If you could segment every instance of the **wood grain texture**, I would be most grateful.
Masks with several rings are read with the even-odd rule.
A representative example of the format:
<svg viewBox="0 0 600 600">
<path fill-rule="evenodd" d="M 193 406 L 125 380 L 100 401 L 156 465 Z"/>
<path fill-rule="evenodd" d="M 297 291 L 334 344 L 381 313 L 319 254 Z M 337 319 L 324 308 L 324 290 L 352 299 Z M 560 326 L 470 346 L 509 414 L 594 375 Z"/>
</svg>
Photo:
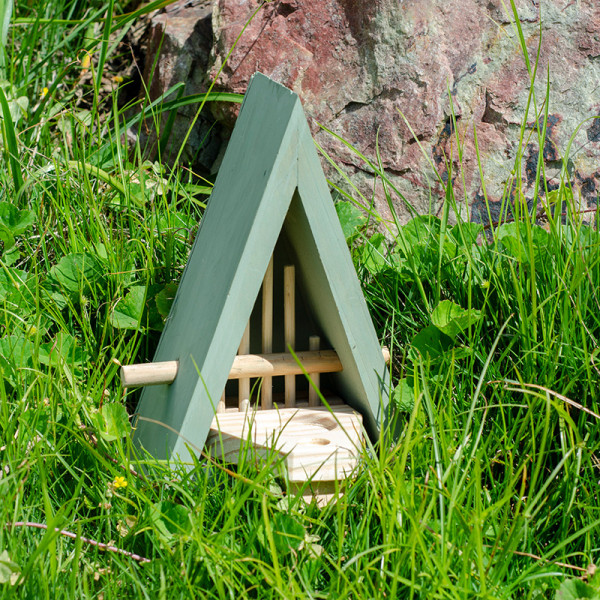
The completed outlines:
<svg viewBox="0 0 600 600">
<path fill-rule="evenodd" d="M 121 383 L 123 388 L 143 386 L 170 384 L 174 381 L 177 375 L 179 366 L 177 361 L 167 361 L 159 363 L 147 363 L 128 365 L 123 365 L 120 369 L 120 375 Z"/>
<path fill-rule="evenodd" d="M 312 376 L 316 377 L 321 373 L 333 373 L 342 371 L 343 367 L 338 355 L 334 350 L 318 350 L 319 342 L 318 336 L 312 336 L 310 340 L 310 351 L 296 352 L 295 356 L 290 353 L 252 354 L 236 355 L 227 379 L 237 379 L 294 375 L 299 375 L 305 372 Z M 171 362 L 157 362 L 131 365 L 122 367 L 122 382 L 124 387 L 147 386 L 173 382 L 177 376 L 178 370 L 178 364 L 175 360 Z M 385 362 L 389 362 L 389 351 L 385 346 L 382 350 L 382 356 Z"/>
<path fill-rule="evenodd" d="M 305 372 L 335 373 L 342 370 L 342 364 L 336 352 L 332 350 L 324 350 L 322 351 L 308 351 L 295 353 L 295 357 L 290 353 L 276 353 L 260 355 L 240 355 L 236 356 L 229 375 L 229 379 L 236 379 L 262 377 L 291 376 L 301 375 Z"/>
<path fill-rule="evenodd" d="M 229 462 L 236 463 L 241 454 L 249 458 L 244 448 L 250 442 L 250 451 L 258 460 L 265 459 L 272 461 L 274 455 L 280 457 L 275 463 L 289 481 L 295 482 L 340 480 L 349 476 L 356 467 L 363 448 L 364 439 L 361 416 L 345 405 L 326 407 L 285 408 L 265 411 L 250 411 L 246 414 L 234 413 L 221 413 L 214 416 L 205 449 Z"/>
</svg>

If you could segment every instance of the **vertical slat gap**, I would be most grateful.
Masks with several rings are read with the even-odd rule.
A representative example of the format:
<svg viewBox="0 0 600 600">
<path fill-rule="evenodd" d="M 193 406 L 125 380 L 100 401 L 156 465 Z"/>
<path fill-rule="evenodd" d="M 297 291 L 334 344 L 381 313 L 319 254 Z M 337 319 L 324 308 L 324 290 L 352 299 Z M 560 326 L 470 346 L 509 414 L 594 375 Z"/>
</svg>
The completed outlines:
<svg viewBox="0 0 600 600">
<path fill-rule="evenodd" d="M 273 256 L 271 258 L 264 277 L 262 288 L 262 349 L 263 353 L 271 353 L 273 341 Z M 272 377 L 264 377 L 261 390 L 261 403 L 262 409 L 270 409 L 273 407 L 272 394 Z"/>
<path fill-rule="evenodd" d="M 240 411 L 245 410 L 244 403 L 249 400 L 250 392 L 250 378 L 243 378 L 239 380 L 238 401 L 238 407 Z M 239 347 L 239 354 L 249 354 L 250 350 L 250 323 L 248 322 Z"/>
</svg>

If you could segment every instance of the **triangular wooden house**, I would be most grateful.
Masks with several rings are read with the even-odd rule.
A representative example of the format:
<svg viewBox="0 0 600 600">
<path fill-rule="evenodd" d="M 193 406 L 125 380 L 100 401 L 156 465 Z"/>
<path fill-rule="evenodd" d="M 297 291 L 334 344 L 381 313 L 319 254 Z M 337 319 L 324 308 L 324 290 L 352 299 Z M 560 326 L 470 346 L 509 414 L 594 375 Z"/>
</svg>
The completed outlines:
<svg viewBox="0 0 600 600">
<path fill-rule="evenodd" d="M 360 440 L 361 423 L 371 440 L 376 440 L 384 419 L 389 393 L 386 367 L 298 95 L 258 73 L 251 81 L 153 362 L 123 369 L 124 385 L 147 385 L 139 401 L 134 439 L 158 459 L 190 459 L 189 452 L 211 445 L 214 451 L 234 456 L 242 438 L 251 437 L 257 447 L 277 447 L 286 459 L 289 478 L 340 479 L 352 466 L 358 453 L 351 440 Z M 325 406 L 317 407 L 318 398 L 299 368 L 299 361 L 328 398 Z M 258 397 L 260 387 L 263 393 L 257 410 L 247 399 Z M 292 373 L 285 378 L 269 374 Z"/>
</svg>

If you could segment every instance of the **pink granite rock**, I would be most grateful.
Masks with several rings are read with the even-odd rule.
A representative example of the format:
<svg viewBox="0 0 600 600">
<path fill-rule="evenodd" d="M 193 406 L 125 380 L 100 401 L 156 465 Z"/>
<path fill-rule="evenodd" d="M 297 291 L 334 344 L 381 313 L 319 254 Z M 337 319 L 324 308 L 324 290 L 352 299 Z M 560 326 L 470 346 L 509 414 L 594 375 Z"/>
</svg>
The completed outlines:
<svg viewBox="0 0 600 600">
<path fill-rule="evenodd" d="M 255 0 L 215 0 L 212 13 L 213 41 L 210 75 L 221 89 L 243 93 L 254 71 L 261 71 L 300 94 L 316 140 L 369 201 L 373 195 L 382 214 L 389 216 L 382 188 L 370 166 L 337 137 L 321 129 L 320 125 L 337 134 L 374 163 L 380 160 L 397 191 L 392 193 L 393 204 L 405 220 L 409 214 L 409 205 L 419 212 L 439 212 L 444 196 L 443 186 L 451 176 L 457 196 L 472 220 L 488 220 L 473 134 L 475 128 L 487 195 L 491 203 L 493 219 L 503 195 L 521 185 L 527 197 L 532 198 L 539 147 L 535 126 L 544 110 L 547 74 L 549 69 L 548 131 L 542 154 L 546 169 L 542 189 L 555 187 L 569 139 L 581 122 L 600 113 L 600 4 L 595 0 L 516 0 L 532 67 L 541 41 L 535 100 L 525 116 L 531 82 L 512 14 L 506 14 L 502 0 L 277 0 L 262 3 Z M 584 122 L 572 145 L 569 167 L 578 195 L 587 204 L 595 205 L 600 183 L 600 119 Z M 322 160 L 330 179 L 350 191 L 339 172 Z M 521 173 L 513 174 L 517 152 L 523 151 Z M 235 113 L 226 107 L 218 117 L 231 122 Z M 523 144 L 518 143 L 523 120 L 529 123 Z M 456 118 L 456 132 L 451 117 L 451 102 Z M 456 137 L 462 144 L 460 161 Z"/>
</svg>

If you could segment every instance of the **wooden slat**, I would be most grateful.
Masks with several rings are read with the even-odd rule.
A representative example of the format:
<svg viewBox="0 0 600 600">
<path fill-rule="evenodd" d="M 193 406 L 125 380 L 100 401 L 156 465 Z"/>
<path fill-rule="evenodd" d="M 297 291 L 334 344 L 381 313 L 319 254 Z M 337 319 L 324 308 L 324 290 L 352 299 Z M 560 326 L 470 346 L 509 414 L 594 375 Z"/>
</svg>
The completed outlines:
<svg viewBox="0 0 600 600">
<path fill-rule="evenodd" d="M 303 372 L 290 353 L 275 353 L 258 355 L 236 355 L 228 379 L 289 375 L 298 375 Z M 178 374 L 178 361 L 167 361 L 142 364 L 129 365 L 121 367 L 121 379 L 123 387 L 138 387 L 173 383 Z M 297 352 L 296 356 L 309 374 L 339 372 L 344 369 L 335 350 L 322 350 L 318 351 Z M 381 350 L 384 361 L 389 362 L 390 354 L 389 349 L 385 347 Z"/>
<path fill-rule="evenodd" d="M 294 375 L 299 375 L 303 372 L 291 353 L 273 353 L 258 355 L 254 354 L 236 355 L 228 379 L 237 379 Z M 161 384 L 172 384 L 176 378 L 178 370 L 176 361 L 160 363 L 151 363 L 125 366 L 121 367 L 121 378 L 124 387 L 140 387 Z M 296 356 L 307 372 L 317 372 L 324 373 L 339 372 L 344 370 L 335 351 L 331 350 L 299 352 Z"/>
<path fill-rule="evenodd" d="M 263 281 L 262 290 L 262 352 L 267 354 L 272 352 L 273 326 L 273 256 L 271 256 Z M 264 409 L 271 409 L 273 405 L 272 398 L 272 380 L 270 376 L 263 379 L 261 390 L 261 407 Z"/>
<path fill-rule="evenodd" d="M 248 454 L 244 450 L 244 443 L 250 442 L 257 457 L 268 457 L 273 467 L 273 451 L 277 451 L 284 458 L 282 466 L 285 470 L 288 481 L 302 482 L 311 481 L 317 482 L 338 480 L 347 476 L 356 468 L 361 454 L 364 440 L 361 416 L 346 405 L 329 407 L 279 409 L 268 411 L 258 411 L 245 415 L 235 412 L 215 415 L 207 441 L 206 450 L 230 462 L 236 462 L 242 454 L 247 460 Z"/>
<path fill-rule="evenodd" d="M 237 379 L 243 377 L 255 377 L 295 375 L 299 375 L 303 373 L 302 369 L 297 363 L 292 354 L 288 353 L 275 353 L 266 355 L 237 355 L 229 375 L 229 379 Z M 297 359 L 304 367 L 307 372 L 317 372 L 324 373 L 339 372 L 344 369 L 335 351 L 331 350 L 313 352 L 309 351 L 296 353 Z"/>
<path fill-rule="evenodd" d="M 229 379 L 237 379 L 294 375 L 299 375 L 303 372 L 291 353 L 273 353 L 258 355 L 254 354 L 240 355 L 236 356 L 229 374 Z M 178 369 L 176 361 L 161 363 L 151 363 L 125 366 L 121 367 L 121 378 L 124 387 L 139 387 L 160 384 L 172 384 L 177 376 Z M 307 372 L 329 373 L 342 371 L 343 367 L 335 351 L 332 350 L 297 352 L 296 356 Z"/>
<path fill-rule="evenodd" d="M 238 406 L 240 411 L 245 411 L 245 402 L 249 400 L 250 392 L 250 377 L 243 377 L 239 379 L 238 387 L 239 385 L 238 394 Z M 250 323 L 248 322 L 240 343 L 239 350 L 239 355 L 245 355 L 249 353 L 250 349 Z"/>
</svg>

